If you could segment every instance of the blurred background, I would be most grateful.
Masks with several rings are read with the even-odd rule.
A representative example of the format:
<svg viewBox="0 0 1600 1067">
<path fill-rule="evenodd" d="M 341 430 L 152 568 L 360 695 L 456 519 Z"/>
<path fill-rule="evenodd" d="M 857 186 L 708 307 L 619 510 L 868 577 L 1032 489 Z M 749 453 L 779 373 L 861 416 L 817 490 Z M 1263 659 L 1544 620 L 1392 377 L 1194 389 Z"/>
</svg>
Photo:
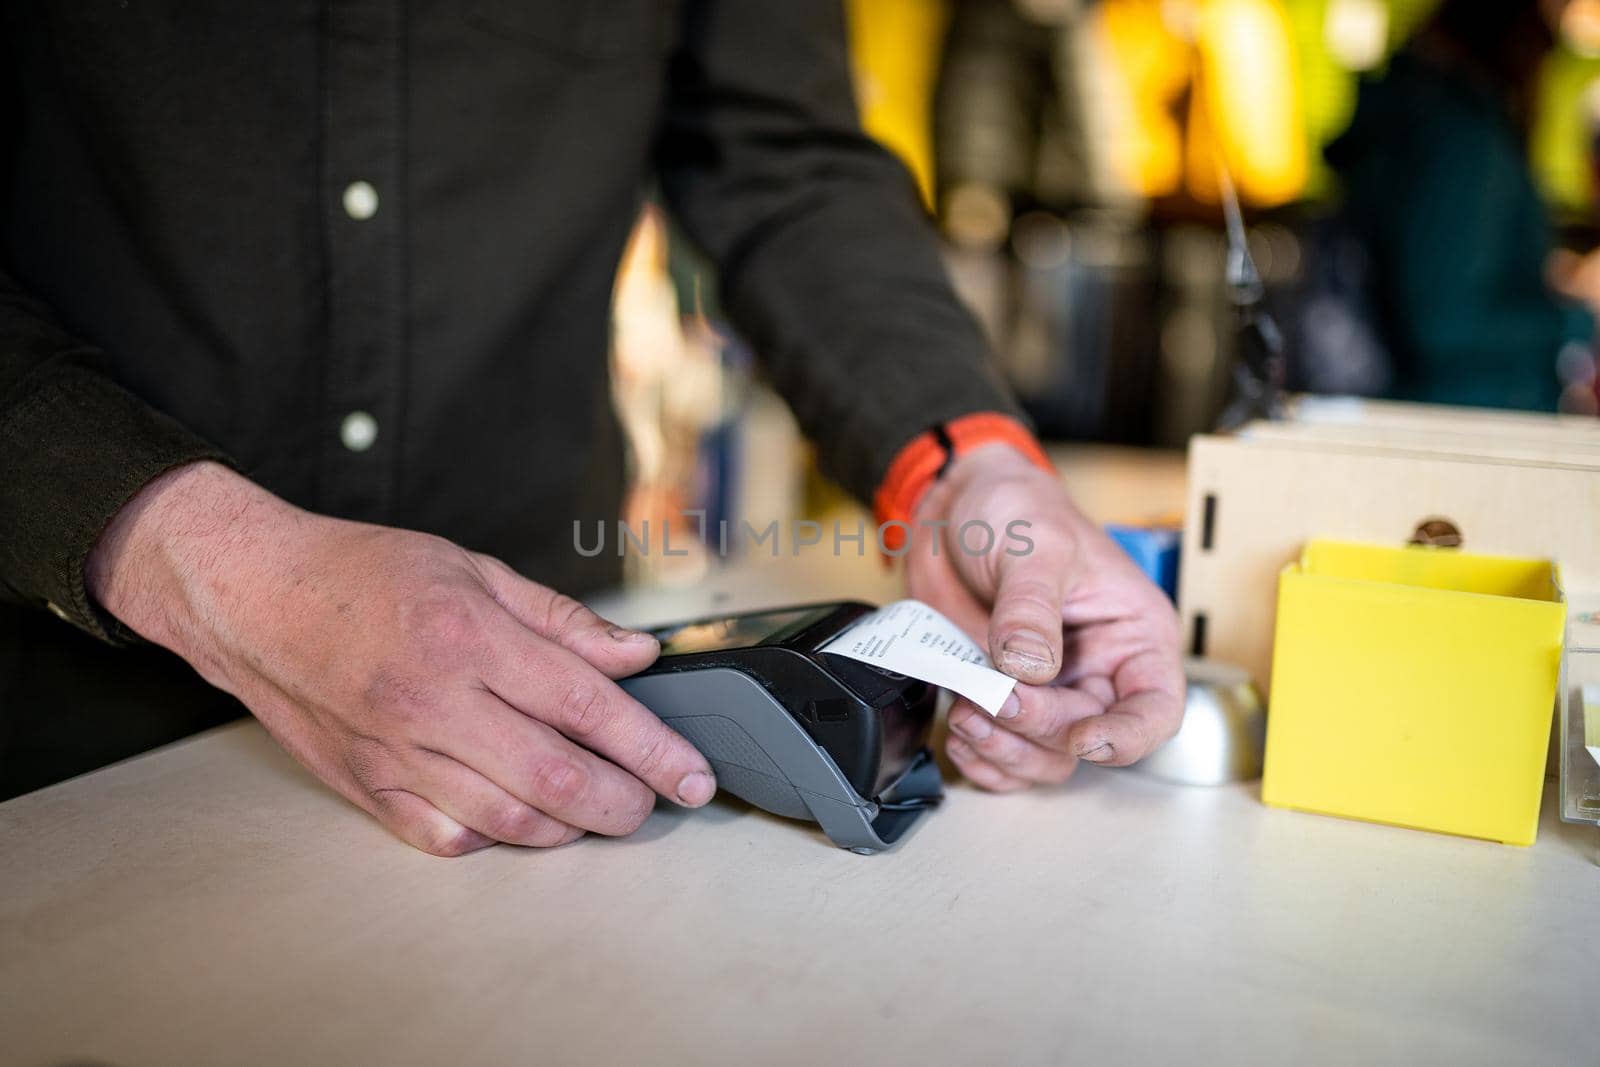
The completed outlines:
<svg viewBox="0 0 1600 1067">
<path fill-rule="evenodd" d="M 1220 174 L 1232 176 L 1268 306 L 1286 338 L 1288 386 L 1298 391 L 1597 414 L 1593 307 L 1600 305 L 1600 0 L 846 0 L 858 97 L 866 129 L 903 159 L 942 235 L 955 287 L 985 326 L 996 359 L 1046 440 L 1173 450 L 1214 425 L 1229 396 L 1238 320 L 1227 293 Z M 674 547 L 699 531 L 681 512 L 703 510 L 711 541 L 682 557 L 629 556 L 632 581 L 695 582 L 715 563 L 717 523 L 860 514 L 818 476 L 781 402 L 764 387 L 749 352 L 718 314 L 713 274 L 654 206 L 641 216 L 615 288 L 613 350 L 617 399 L 636 462 L 627 520 L 672 525 Z"/>
</svg>

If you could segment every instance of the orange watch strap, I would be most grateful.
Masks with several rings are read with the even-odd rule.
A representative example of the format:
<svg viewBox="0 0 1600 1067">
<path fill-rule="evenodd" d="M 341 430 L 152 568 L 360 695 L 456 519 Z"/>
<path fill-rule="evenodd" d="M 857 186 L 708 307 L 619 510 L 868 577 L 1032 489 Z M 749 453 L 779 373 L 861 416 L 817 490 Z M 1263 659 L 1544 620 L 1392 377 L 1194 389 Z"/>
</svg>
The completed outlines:
<svg viewBox="0 0 1600 1067">
<path fill-rule="evenodd" d="M 907 531 L 916 507 L 927 490 L 953 458 L 990 444 L 1008 444 L 1015 448 L 1039 468 L 1053 473 L 1054 469 L 1033 434 L 1016 419 L 1000 413 L 982 412 L 957 418 L 936 429 L 923 432 L 906 444 L 894 458 L 874 498 L 874 511 L 883 548 L 894 553 L 905 544 Z"/>
</svg>

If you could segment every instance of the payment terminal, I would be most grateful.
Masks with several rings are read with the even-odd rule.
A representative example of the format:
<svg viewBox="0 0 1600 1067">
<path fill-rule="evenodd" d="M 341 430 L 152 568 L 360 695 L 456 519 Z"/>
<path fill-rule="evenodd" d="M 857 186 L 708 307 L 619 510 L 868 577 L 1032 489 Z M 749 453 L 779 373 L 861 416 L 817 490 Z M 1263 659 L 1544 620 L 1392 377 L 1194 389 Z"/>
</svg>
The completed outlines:
<svg viewBox="0 0 1600 1067">
<path fill-rule="evenodd" d="M 873 607 L 858 602 L 835 602 L 702 619 L 652 629 L 662 646 L 661 657 L 647 670 L 620 682 L 621 686 L 706 755 L 721 788 L 773 814 L 817 822 L 832 842 L 861 854 L 893 846 L 942 795 L 941 775 L 927 747 L 938 691 L 934 686 L 825 651 L 825 646 Z"/>
</svg>

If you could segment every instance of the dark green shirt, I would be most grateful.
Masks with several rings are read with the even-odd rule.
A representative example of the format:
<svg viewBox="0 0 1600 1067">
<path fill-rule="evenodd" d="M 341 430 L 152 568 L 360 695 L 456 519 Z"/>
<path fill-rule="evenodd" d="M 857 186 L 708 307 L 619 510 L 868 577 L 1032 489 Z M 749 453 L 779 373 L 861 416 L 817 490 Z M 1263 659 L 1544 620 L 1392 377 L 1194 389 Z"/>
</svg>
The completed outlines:
<svg viewBox="0 0 1600 1067">
<path fill-rule="evenodd" d="M 1590 340 L 1594 322 L 1584 309 L 1556 298 L 1545 285 L 1545 261 L 1551 247 L 1548 221 L 1515 126 L 1494 95 L 1465 76 L 1403 51 L 1382 77 L 1362 84 L 1354 118 L 1347 132 L 1329 147 L 1327 157 L 1343 178 L 1345 216 L 1371 252 L 1375 303 L 1395 360 L 1400 395 L 1419 401 L 1554 411 L 1560 390 L 1555 361 L 1564 343 Z"/>
<path fill-rule="evenodd" d="M 64 3 L 6 0 L 0 12 L 0 594 L 0 746 L 0 795 L 120 754 L 237 710 L 163 653 L 96 646 L 117 633 L 84 591 L 84 560 L 105 523 L 134 492 L 163 470 L 202 457 L 222 458 L 289 501 L 321 512 L 436 533 L 503 558 L 532 578 L 578 593 L 616 578 L 616 557 L 584 558 L 572 548 L 573 521 L 615 517 L 624 483 L 624 451 L 608 398 L 608 309 L 613 273 L 644 192 L 652 183 L 720 271 L 724 306 L 818 445 L 823 466 L 857 494 L 869 495 L 902 443 L 937 421 L 1011 404 L 987 366 L 981 332 L 949 291 L 932 234 L 905 171 L 857 128 L 839 4 L 820 0 L 491 0 Z"/>
</svg>

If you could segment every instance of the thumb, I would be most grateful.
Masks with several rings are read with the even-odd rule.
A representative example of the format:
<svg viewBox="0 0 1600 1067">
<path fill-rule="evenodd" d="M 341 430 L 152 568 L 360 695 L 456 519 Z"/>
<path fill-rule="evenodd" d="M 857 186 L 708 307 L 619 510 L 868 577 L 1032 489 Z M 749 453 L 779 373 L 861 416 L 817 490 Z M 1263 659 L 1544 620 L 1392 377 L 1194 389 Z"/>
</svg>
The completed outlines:
<svg viewBox="0 0 1600 1067">
<path fill-rule="evenodd" d="M 579 656 L 609 678 L 618 679 L 637 673 L 655 661 L 660 651 L 659 642 L 648 633 L 619 626 L 603 618 L 576 600 L 523 577 L 502 562 L 491 557 L 477 556 L 481 571 L 494 599 L 528 629 Z"/>
<path fill-rule="evenodd" d="M 997 588 L 990 617 L 988 635 L 992 659 L 1003 672 L 1025 683 L 1039 685 L 1050 683 L 1062 671 L 1063 635 L 1062 611 L 1071 582 L 1075 553 L 1060 533 L 1053 537 L 1036 539 L 1027 555 L 1004 555 L 998 563 Z"/>
</svg>

